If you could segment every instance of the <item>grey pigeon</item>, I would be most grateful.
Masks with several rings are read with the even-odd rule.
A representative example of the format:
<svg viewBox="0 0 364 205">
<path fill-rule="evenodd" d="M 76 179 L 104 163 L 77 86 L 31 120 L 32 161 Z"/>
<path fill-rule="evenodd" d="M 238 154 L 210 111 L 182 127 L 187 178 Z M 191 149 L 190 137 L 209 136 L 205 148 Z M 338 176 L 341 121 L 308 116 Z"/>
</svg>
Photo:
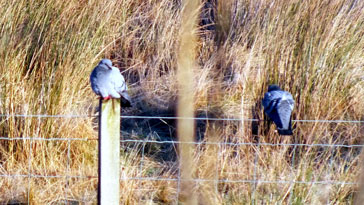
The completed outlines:
<svg viewBox="0 0 364 205">
<path fill-rule="evenodd" d="M 131 101 L 130 97 L 127 92 L 128 89 L 124 78 L 120 72 L 118 68 L 112 66 L 111 60 L 107 59 L 102 59 L 99 63 L 93 70 L 90 76 L 90 80 L 92 89 L 95 93 L 105 100 L 112 98 L 121 98 L 121 105 L 124 107 L 131 107 Z"/>
<path fill-rule="evenodd" d="M 294 105 L 294 101 L 292 96 L 289 92 L 281 90 L 280 86 L 272 84 L 268 86 L 268 92 L 266 92 L 262 101 L 263 106 L 265 112 L 272 121 L 276 124 L 278 131 L 279 135 L 291 135 L 293 134 L 291 126 L 291 115 Z"/>
</svg>

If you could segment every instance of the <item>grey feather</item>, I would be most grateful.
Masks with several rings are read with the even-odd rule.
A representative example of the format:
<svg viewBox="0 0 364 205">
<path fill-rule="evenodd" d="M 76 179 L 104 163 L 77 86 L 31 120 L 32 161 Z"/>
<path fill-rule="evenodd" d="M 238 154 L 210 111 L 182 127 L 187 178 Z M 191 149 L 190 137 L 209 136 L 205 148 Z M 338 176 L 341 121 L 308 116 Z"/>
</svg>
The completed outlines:
<svg viewBox="0 0 364 205">
<path fill-rule="evenodd" d="M 120 72 L 118 68 L 112 66 L 112 62 L 108 59 L 102 59 L 96 67 L 92 71 L 90 76 L 91 88 L 95 93 L 103 98 L 111 97 L 112 98 L 123 98 L 124 102 L 130 105 L 131 101 L 130 97 L 127 92 L 128 89 L 124 78 Z"/>
<path fill-rule="evenodd" d="M 289 92 L 281 90 L 277 85 L 270 85 L 268 91 L 265 95 L 262 101 L 263 106 L 265 112 L 268 116 L 276 125 L 279 133 L 283 135 L 292 135 L 291 122 L 291 114 L 294 107 L 294 101 L 292 96 Z"/>
</svg>

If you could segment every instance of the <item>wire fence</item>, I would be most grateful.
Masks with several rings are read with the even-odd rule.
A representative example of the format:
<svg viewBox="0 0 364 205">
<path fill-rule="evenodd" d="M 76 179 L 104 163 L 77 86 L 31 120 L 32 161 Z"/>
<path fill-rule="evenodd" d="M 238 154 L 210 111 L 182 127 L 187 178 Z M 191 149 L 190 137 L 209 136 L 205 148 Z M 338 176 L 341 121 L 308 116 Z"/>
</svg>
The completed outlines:
<svg viewBox="0 0 364 205">
<path fill-rule="evenodd" d="M 167 144 L 181 144 L 204 145 L 218 145 L 241 146 L 245 146 L 243 145 L 252 146 L 281 146 L 316 147 L 332 147 L 355 148 L 360 148 L 364 147 L 364 145 L 362 144 L 344 145 L 346 144 L 311 144 L 289 143 L 266 143 L 240 142 L 235 143 L 233 142 L 209 142 L 205 141 L 195 142 L 185 142 L 169 140 L 160 141 L 156 140 L 147 140 L 149 139 L 142 140 L 128 139 L 120 140 L 120 142 L 125 143 L 144 143 Z M 21 137 L 17 137 L 13 138 L 9 137 L 0 137 L 0 140 L 6 140 L 10 141 L 17 140 L 23 140 L 46 141 L 85 141 L 98 140 L 98 138 L 53 138 Z"/>
<path fill-rule="evenodd" d="M 247 121 L 252 122 L 265 121 L 261 119 L 245 118 L 224 118 L 202 117 L 192 117 L 194 118 L 187 117 L 165 116 L 121 116 L 121 118 L 126 119 L 155 119 L 174 120 L 185 119 L 190 120 L 194 120 L 217 121 Z M 4 117 L 8 118 L 12 117 L 31 118 L 83 118 L 98 117 L 98 115 L 57 115 L 37 114 L 0 114 L 0 117 Z M 313 119 L 296 119 L 291 121 L 296 122 L 319 123 L 364 123 L 364 120 L 333 120 Z"/>
<path fill-rule="evenodd" d="M 168 181 L 180 183 L 182 181 L 187 181 L 179 176 L 179 171 L 175 178 L 155 177 L 156 176 L 146 177 L 142 176 L 143 163 L 145 155 L 144 150 L 146 144 L 169 144 L 173 145 L 184 144 L 188 144 L 200 146 L 207 145 L 214 145 L 219 146 L 219 152 L 220 150 L 220 146 L 254 146 L 256 147 L 267 146 L 273 147 L 284 146 L 294 147 L 292 148 L 303 147 L 344 148 L 363 148 L 364 144 L 329 144 L 319 143 L 315 144 L 295 143 L 278 143 L 254 142 L 216 142 L 202 141 L 184 142 L 172 140 L 153 140 L 146 138 L 148 139 L 123 139 L 119 141 L 122 143 L 138 143 L 143 145 L 141 156 L 141 161 L 139 169 L 139 176 L 125 176 L 121 177 L 120 181 L 136 180 L 145 181 Z M 304 184 L 308 185 L 323 184 L 328 184 L 346 186 L 357 186 L 359 183 L 355 181 L 318 180 L 305 181 L 299 180 L 267 180 L 258 178 L 257 169 L 258 158 L 259 152 L 255 152 L 253 179 L 208 179 L 196 178 L 192 180 L 188 180 L 197 183 L 205 182 L 224 183 L 243 183 L 254 184 L 254 193 L 257 188 L 257 184 Z M 71 143 L 77 141 L 85 142 L 90 141 L 97 141 L 99 138 L 53 138 L 31 137 L 0 137 L 0 140 L 12 141 L 19 140 L 29 141 L 29 149 L 31 153 L 31 143 L 34 141 L 62 141 L 67 142 L 67 173 L 70 173 L 71 149 Z M 0 174 L 0 178 L 14 178 L 21 177 L 30 179 L 33 178 L 52 178 L 65 179 L 66 185 L 70 179 L 97 179 L 97 176 L 85 176 L 61 175 L 41 175 L 32 173 L 31 160 L 32 153 L 29 154 L 29 161 L 28 174 Z M 241 118 L 217 118 L 203 117 L 189 118 L 179 117 L 157 116 L 121 116 L 122 119 L 151 119 L 170 120 L 187 119 L 194 120 L 217 121 L 248 121 L 252 122 L 257 121 L 263 121 L 259 119 Z M 54 115 L 38 114 L 34 115 L 14 114 L 0 114 L 1 117 L 8 119 L 13 117 L 16 118 L 58 118 L 65 119 L 88 118 L 98 117 L 98 115 Z M 297 120 L 292 120 L 293 122 L 304 123 L 339 123 L 364 124 L 364 121 L 358 120 L 315 120 L 317 119 L 307 120 L 299 119 Z M 292 157 L 292 167 L 295 160 L 295 154 Z M 30 181 L 28 185 L 28 191 L 31 187 Z M 28 196 L 29 201 L 30 196 Z"/>
</svg>

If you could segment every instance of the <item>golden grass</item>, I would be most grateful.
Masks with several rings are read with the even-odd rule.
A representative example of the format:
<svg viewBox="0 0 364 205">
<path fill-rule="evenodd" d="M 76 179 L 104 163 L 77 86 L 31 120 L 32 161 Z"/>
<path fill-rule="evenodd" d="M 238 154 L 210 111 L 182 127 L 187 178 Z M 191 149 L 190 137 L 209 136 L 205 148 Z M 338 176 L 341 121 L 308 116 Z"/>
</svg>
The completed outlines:
<svg viewBox="0 0 364 205">
<path fill-rule="evenodd" d="M 74 1 L 0 1 L 0 114 L 67 114 L 82 115 L 93 114 L 98 102 L 90 89 L 88 77 L 93 67 L 102 57 L 109 57 L 122 70 L 131 88 L 130 93 L 140 109 L 163 110 L 173 107 L 178 89 L 176 72 L 182 13 L 180 2 L 167 0 L 129 1 Z M 302 1 L 272 1 L 232 0 L 218 6 L 216 38 L 203 35 L 197 39 L 198 46 L 197 63 L 193 78 L 194 109 L 219 117 L 263 117 L 260 101 L 269 83 L 277 83 L 293 94 L 296 102 L 293 119 L 329 119 L 358 120 L 363 119 L 364 107 L 363 95 L 364 63 L 364 2 L 344 0 Z M 194 156 L 196 168 L 193 177 L 211 179 L 250 180 L 255 178 L 266 181 L 308 181 L 313 180 L 356 181 L 359 170 L 359 149 L 323 147 L 245 146 L 197 146 Z M 59 141 L 20 140 L 8 141 L 0 140 L 0 174 L 29 174 L 42 175 L 97 176 L 97 141 Z M 212 204 L 276 203 L 313 204 L 324 203 L 343 204 L 352 202 L 356 187 L 351 185 L 264 183 L 214 183 L 202 182 L 196 184 L 195 189 L 201 203 Z M 274 126 L 264 133 L 265 126 L 259 125 L 259 137 L 251 136 L 251 123 L 221 122 L 213 125 L 209 122 L 204 140 L 223 142 L 246 142 L 291 143 L 328 143 L 347 144 L 360 143 L 363 131 L 359 124 L 343 123 L 295 123 L 295 135 L 291 137 L 280 137 L 274 131 Z M 93 178 L 79 179 L 56 178 L 0 177 L 0 203 L 15 200 L 34 204 L 61 203 L 65 200 L 73 200 L 85 203 L 95 203 L 97 180 Z M 97 138 L 95 119 L 85 118 L 70 119 L 1 117 L 0 135 L 4 137 L 71 138 Z M 161 177 L 172 178 L 177 176 L 177 162 L 163 161 L 148 153 L 142 158 L 143 144 L 130 144 L 121 155 L 122 177 Z M 176 203 L 177 183 L 173 181 L 128 180 L 121 182 L 121 201 L 128 204 L 143 203 Z M 69 167 L 67 157 L 68 145 L 71 149 Z M 145 132 L 140 138 L 154 134 Z"/>
</svg>

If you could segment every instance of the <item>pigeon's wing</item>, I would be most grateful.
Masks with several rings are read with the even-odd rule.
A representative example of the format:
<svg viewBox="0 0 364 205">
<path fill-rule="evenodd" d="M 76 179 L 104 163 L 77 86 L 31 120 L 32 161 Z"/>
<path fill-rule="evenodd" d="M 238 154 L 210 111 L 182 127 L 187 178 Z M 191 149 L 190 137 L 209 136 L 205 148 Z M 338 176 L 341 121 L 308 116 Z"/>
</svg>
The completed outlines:
<svg viewBox="0 0 364 205">
<path fill-rule="evenodd" d="M 278 109 L 281 102 L 281 101 L 284 91 L 283 91 L 277 90 L 279 91 L 271 91 L 266 93 L 262 102 L 263 104 L 265 113 L 266 113 L 271 120 L 275 123 L 278 128 L 282 128 L 284 123 L 281 117 Z"/>
<path fill-rule="evenodd" d="M 128 88 L 124 78 L 117 67 L 112 67 L 112 80 L 115 90 L 121 97 L 121 103 L 123 107 L 130 107 L 131 105 L 131 99 L 127 92 Z"/>
<path fill-rule="evenodd" d="M 293 110 L 295 101 L 294 101 L 292 96 L 291 93 L 287 92 L 285 92 L 285 96 L 284 97 L 287 101 L 290 107 L 291 111 Z"/>
<path fill-rule="evenodd" d="M 268 113 L 269 118 L 274 122 L 279 129 L 283 127 L 283 122 L 277 108 L 277 104 L 279 103 L 279 99 L 278 101 L 274 108 L 270 113 L 269 115 Z"/>
<path fill-rule="evenodd" d="M 112 67 L 111 74 L 111 81 L 113 85 L 115 90 L 120 94 L 123 92 L 127 90 L 127 88 L 124 77 L 123 77 L 118 68 L 114 67 Z"/>
<path fill-rule="evenodd" d="M 262 101 L 262 102 L 264 109 L 264 110 L 268 115 L 269 116 L 271 112 L 273 112 L 276 108 L 276 106 L 279 100 L 282 96 L 282 93 L 279 91 L 273 91 L 265 93 L 265 95 Z"/>
<path fill-rule="evenodd" d="M 291 114 L 294 106 L 294 101 L 291 94 L 287 92 L 284 92 L 282 96 L 282 97 L 277 104 L 277 113 L 279 117 L 281 124 L 281 126 L 278 126 L 278 128 L 288 130 L 286 129 L 290 129 Z"/>
<path fill-rule="evenodd" d="M 98 95 L 100 95 L 99 88 L 97 82 L 97 77 L 96 68 L 91 72 L 90 79 L 91 87 L 94 92 Z"/>
<path fill-rule="evenodd" d="M 102 68 L 98 64 L 91 73 L 90 77 L 91 87 L 94 92 L 98 95 L 100 95 L 103 97 L 107 97 L 108 95 L 108 84 L 107 86 L 108 73 Z"/>
<path fill-rule="evenodd" d="M 272 108 L 272 104 L 271 104 L 273 100 L 272 96 L 270 92 L 266 92 L 268 93 L 265 93 L 264 97 L 262 101 L 262 102 L 264 109 L 264 110 L 267 114 L 271 112 Z"/>
</svg>

